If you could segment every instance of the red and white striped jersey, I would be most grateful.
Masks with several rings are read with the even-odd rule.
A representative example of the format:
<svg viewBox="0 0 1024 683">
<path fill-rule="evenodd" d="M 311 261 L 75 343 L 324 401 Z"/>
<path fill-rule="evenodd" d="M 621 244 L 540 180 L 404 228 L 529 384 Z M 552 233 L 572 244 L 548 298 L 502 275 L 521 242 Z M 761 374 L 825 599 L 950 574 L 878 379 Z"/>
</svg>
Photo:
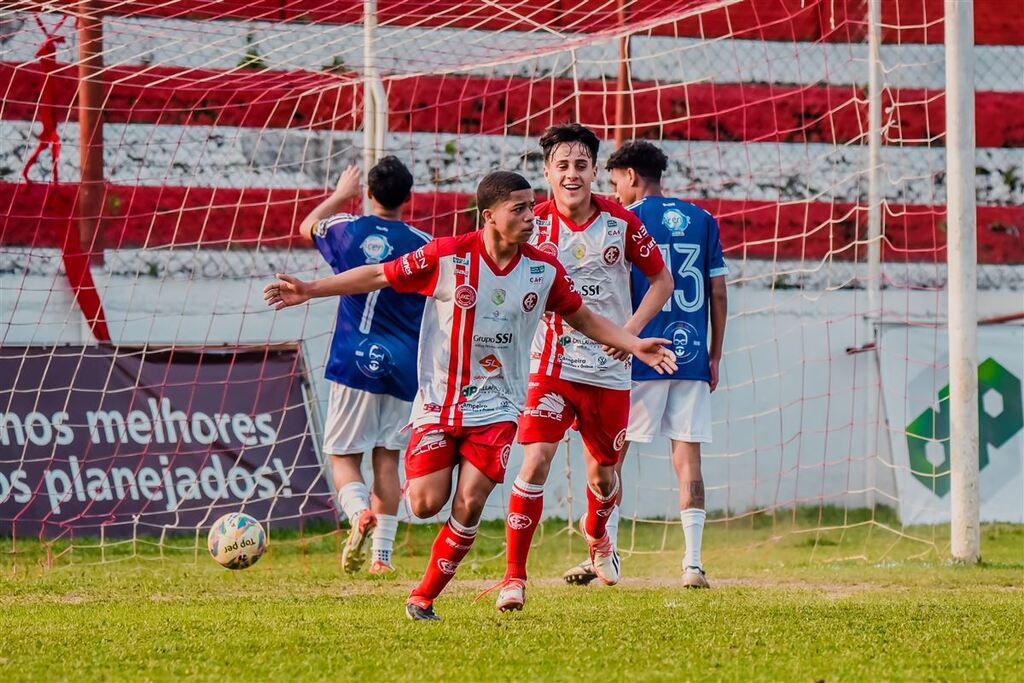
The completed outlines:
<svg viewBox="0 0 1024 683">
<path fill-rule="evenodd" d="M 519 253 L 503 270 L 497 267 L 484 250 L 482 231 L 455 237 L 440 238 L 411 253 L 383 265 L 388 282 L 398 292 L 415 292 L 434 298 L 425 308 L 420 333 L 418 360 L 419 388 L 415 399 L 411 421 L 414 426 L 429 424 L 474 426 L 517 420 L 524 406 L 529 372 L 529 345 L 545 310 L 569 316 L 583 304 L 563 266 L 553 257 L 529 245 L 522 245 Z"/>
<path fill-rule="evenodd" d="M 583 225 L 576 225 L 558 212 L 553 201 L 544 202 L 534 208 L 536 229 L 531 239 L 538 249 L 559 259 L 590 309 L 621 325 L 631 317 L 630 268 L 633 263 L 647 276 L 652 276 L 664 269 L 664 262 L 657 245 L 636 215 L 613 201 L 594 195 L 594 214 Z M 613 389 L 630 389 L 631 359 L 616 361 L 606 354 L 601 345 L 567 325 L 555 311 L 545 315 L 533 341 L 531 357 L 531 372 Z"/>
</svg>

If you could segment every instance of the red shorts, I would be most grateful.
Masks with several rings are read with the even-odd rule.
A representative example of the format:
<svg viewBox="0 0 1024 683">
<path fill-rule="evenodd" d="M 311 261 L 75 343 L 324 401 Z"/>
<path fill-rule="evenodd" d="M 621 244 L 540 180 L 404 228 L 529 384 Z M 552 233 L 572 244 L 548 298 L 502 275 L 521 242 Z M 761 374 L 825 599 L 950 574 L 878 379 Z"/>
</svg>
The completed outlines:
<svg viewBox="0 0 1024 683">
<path fill-rule="evenodd" d="M 487 425 L 454 427 L 441 425 L 424 425 L 414 428 L 406 453 L 405 462 L 406 479 L 409 480 L 457 465 L 460 457 L 465 458 L 490 479 L 498 483 L 503 483 L 512 445 L 516 432 L 516 423 L 507 421 Z"/>
<path fill-rule="evenodd" d="M 534 374 L 530 378 L 526 406 L 519 423 L 519 443 L 524 444 L 540 442 L 549 443 L 560 441 L 571 426 L 578 428 L 587 450 L 602 465 L 609 466 L 617 463 L 625 442 L 630 405 L 630 391 L 606 388 Z"/>
</svg>

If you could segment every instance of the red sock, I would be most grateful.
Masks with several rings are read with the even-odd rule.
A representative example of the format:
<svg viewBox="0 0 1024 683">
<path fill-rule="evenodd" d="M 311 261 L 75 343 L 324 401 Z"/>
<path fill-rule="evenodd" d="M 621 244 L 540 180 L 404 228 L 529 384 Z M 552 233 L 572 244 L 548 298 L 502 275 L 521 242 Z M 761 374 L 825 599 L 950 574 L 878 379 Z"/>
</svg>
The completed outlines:
<svg viewBox="0 0 1024 683">
<path fill-rule="evenodd" d="M 525 580 L 527 576 L 526 569 L 527 559 L 535 531 L 542 517 L 543 501 L 543 484 L 528 484 L 517 477 L 514 483 L 509 503 L 509 511 L 506 519 L 507 567 L 505 578 L 519 578 Z"/>
<path fill-rule="evenodd" d="M 451 517 L 441 529 L 433 544 L 429 562 L 424 575 L 419 584 L 413 589 L 411 596 L 433 601 L 443 590 L 454 575 L 459 564 L 469 551 L 475 539 L 476 527 L 470 528 L 461 525 Z"/>
<path fill-rule="evenodd" d="M 608 518 L 615 506 L 619 495 L 619 481 L 617 475 L 614 486 L 609 496 L 602 496 L 594 490 L 589 484 L 587 490 L 587 496 L 588 508 L 584 523 L 586 533 L 593 539 L 599 539 L 605 536 Z"/>
</svg>

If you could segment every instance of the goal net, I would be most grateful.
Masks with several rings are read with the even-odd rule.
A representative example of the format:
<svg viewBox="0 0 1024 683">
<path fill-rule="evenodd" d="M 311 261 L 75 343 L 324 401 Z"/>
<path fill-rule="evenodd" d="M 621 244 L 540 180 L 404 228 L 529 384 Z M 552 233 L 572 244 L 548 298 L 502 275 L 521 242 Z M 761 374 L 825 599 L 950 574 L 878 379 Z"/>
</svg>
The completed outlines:
<svg viewBox="0 0 1024 683">
<path fill-rule="evenodd" d="M 710 533 L 753 530 L 752 540 L 867 529 L 863 555 L 875 559 L 904 541 L 926 554 L 947 542 L 940 524 L 948 513 L 948 415 L 944 412 L 946 291 L 943 8 L 940 0 L 882 2 L 877 60 L 870 50 L 866 0 L 515 0 L 403 0 L 379 3 L 368 28 L 362 2 L 332 0 L 8 2 L 0 15 L 0 379 L 0 529 L 11 539 L 42 539 L 69 561 L 77 548 L 131 547 L 131 553 L 195 552 L 211 521 L 226 511 L 246 510 L 275 529 L 299 528 L 298 539 L 337 529 L 338 514 L 318 446 L 327 393 L 324 371 L 337 302 L 324 300 L 278 314 L 264 307 L 261 288 L 278 271 L 309 279 L 330 274 L 330 267 L 295 234 L 298 223 L 327 193 L 347 165 L 381 152 L 399 155 L 416 177 L 407 221 L 439 237 L 475 229 L 473 193 L 480 176 L 496 167 L 517 170 L 546 192 L 538 136 L 550 124 L 579 120 L 602 137 L 601 166 L 619 139 L 643 138 L 659 143 L 670 159 L 664 187 L 718 217 L 728 268 L 730 309 L 720 388 L 714 393 L 714 442 L 703 449 Z M 979 315 L 1012 318 L 1024 289 L 1023 18 L 1001 11 L 1002 2 L 975 1 Z M 982 330 L 984 455 L 982 486 L 994 491 L 990 519 L 1020 518 L 1020 455 L 1020 327 L 1001 325 Z M 621 546 L 636 553 L 678 546 L 678 493 L 665 440 L 630 449 L 625 466 Z M 582 512 L 584 471 L 581 442 L 569 439 L 547 486 L 547 515 L 572 519 Z M 881 127 L 870 127 L 871 68 L 877 68 Z M 502 518 L 509 490 L 497 489 L 486 516 Z M 873 133 L 880 141 L 876 163 L 869 152 Z M 876 529 L 892 542 L 868 545 Z M 604 172 L 595 189 L 611 192 Z"/>
</svg>

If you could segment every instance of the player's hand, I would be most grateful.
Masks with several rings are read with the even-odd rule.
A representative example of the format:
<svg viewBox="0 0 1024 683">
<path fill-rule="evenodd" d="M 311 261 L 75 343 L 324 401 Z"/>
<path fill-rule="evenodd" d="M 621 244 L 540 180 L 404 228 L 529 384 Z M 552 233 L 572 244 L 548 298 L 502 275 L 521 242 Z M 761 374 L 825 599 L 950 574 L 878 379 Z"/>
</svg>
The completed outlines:
<svg viewBox="0 0 1024 683">
<path fill-rule="evenodd" d="M 277 280 L 265 286 L 264 291 L 264 298 L 267 304 L 277 310 L 304 303 L 310 299 L 309 284 L 286 274 L 276 273 Z"/>
<path fill-rule="evenodd" d="M 665 346 L 671 344 L 670 340 L 662 338 L 644 338 L 639 340 L 633 353 L 637 358 L 651 367 L 659 374 L 670 374 L 675 372 L 677 368 L 675 353 Z"/>
<path fill-rule="evenodd" d="M 362 172 L 358 165 L 353 164 L 348 166 L 339 179 L 335 191 L 335 195 L 340 199 L 347 201 L 362 196 L 362 190 L 361 186 L 362 176 Z"/>
<path fill-rule="evenodd" d="M 710 391 L 714 392 L 717 387 L 719 380 L 719 367 L 720 359 L 714 358 L 710 358 Z"/>
<path fill-rule="evenodd" d="M 628 351 L 605 345 L 603 347 L 603 351 L 614 360 L 625 361 L 630 358 L 632 354 Z M 624 331 L 635 336 L 639 334 L 640 330 L 633 329 L 633 328 L 628 321 L 623 327 Z"/>
</svg>

